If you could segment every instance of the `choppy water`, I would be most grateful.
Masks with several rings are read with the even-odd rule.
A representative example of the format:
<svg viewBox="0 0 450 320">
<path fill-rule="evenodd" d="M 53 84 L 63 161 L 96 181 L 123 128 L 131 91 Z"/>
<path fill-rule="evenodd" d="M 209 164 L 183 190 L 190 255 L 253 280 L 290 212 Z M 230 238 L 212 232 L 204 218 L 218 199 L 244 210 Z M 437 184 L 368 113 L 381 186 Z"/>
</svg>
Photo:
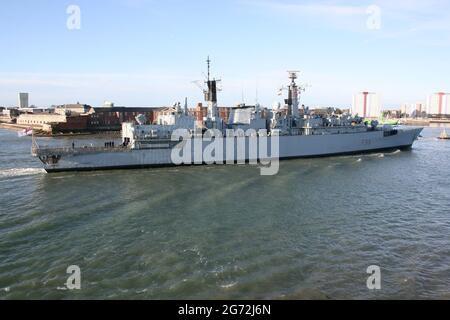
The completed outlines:
<svg viewBox="0 0 450 320">
<path fill-rule="evenodd" d="M 179 168 L 46 175 L 39 168 L 39 163 L 29 156 L 30 138 L 19 139 L 14 132 L 0 130 L 0 299 L 173 299 L 241 299 L 292 298 L 371 299 L 450 298 L 450 142 L 435 140 L 440 129 L 427 129 L 412 151 L 335 158 L 287 161 L 282 163 L 280 173 L 274 177 L 261 177 L 257 168 L 241 166 Z M 70 265 L 79 265 L 82 273 L 82 289 L 78 291 L 62 290 L 67 279 L 66 268 Z M 382 290 L 368 291 L 366 268 L 376 264 L 382 268 Z"/>
</svg>

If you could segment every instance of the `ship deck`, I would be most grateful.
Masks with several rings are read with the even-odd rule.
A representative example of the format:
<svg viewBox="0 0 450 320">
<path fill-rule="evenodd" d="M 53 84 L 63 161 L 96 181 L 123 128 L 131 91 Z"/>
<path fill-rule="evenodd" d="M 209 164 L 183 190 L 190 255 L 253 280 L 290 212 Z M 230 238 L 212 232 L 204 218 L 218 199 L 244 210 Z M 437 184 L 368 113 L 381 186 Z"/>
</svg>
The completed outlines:
<svg viewBox="0 0 450 320">
<path fill-rule="evenodd" d="M 68 155 L 85 154 L 89 154 L 105 152 L 113 153 L 116 152 L 120 153 L 127 152 L 131 152 L 131 149 L 126 147 L 88 147 L 78 148 L 64 147 L 60 148 L 48 147 L 32 147 L 32 155 L 37 157 L 59 155 Z"/>
</svg>

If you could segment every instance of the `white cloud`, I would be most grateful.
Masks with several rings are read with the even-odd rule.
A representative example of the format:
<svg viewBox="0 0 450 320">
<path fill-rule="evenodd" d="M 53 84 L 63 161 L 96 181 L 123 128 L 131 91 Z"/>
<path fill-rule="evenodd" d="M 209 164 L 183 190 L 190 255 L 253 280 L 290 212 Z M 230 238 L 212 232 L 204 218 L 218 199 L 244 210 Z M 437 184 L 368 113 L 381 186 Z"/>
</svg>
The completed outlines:
<svg viewBox="0 0 450 320">
<path fill-rule="evenodd" d="M 263 7 L 285 13 L 294 14 L 319 15 L 347 16 L 352 15 L 361 15 L 365 14 L 366 6 L 342 5 L 333 4 L 327 3 L 288 3 L 284 2 L 264 1 L 251 1 L 245 3 L 262 7 Z"/>
<path fill-rule="evenodd" d="M 356 32 L 367 32 L 366 21 L 369 16 L 366 9 L 371 5 L 375 5 L 379 7 L 381 11 L 382 27 L 379 32 L 371 34 L 387 38 L 397 38 L 416 35 L 419 32 L 448 32 L 450 29 L 450 11 L 448 1 L 432 0 L 428 1 L 416 0 L 375 0 L 364 3 L 349 1 L 316 1 L 312 2 L 290 1 L 276 1 L 272 0 L 256 1 L 243 1 L 243 4 L 264 10 L 271 14 L 277 14 L 287 15 L 295 20 L 301 18 L 308 21 L 309 25 L 322 26 L 330 26 L 335 28 L 348 30 Z"/>
<path fill-rule="evenodd" d="M 244 1 L 243 4 L 273 15 L 282 15 L 289 17 L 289 21 L 293 22 L 297 21 L 306 23 L 313 26 L 329 26 L 340 29 L 349 29 L 355 31 L 363 31 L 366 27 L 365 23 L 367 15 L 366 11 L 368 6 L 359 4 L 355 5 L 351 4 L 339 4 L 335 2 L 322 2 L 318 1 L 310 2 L 284 2 L 267 0 L 259 1 L 251 1 Z"/>
</svg>

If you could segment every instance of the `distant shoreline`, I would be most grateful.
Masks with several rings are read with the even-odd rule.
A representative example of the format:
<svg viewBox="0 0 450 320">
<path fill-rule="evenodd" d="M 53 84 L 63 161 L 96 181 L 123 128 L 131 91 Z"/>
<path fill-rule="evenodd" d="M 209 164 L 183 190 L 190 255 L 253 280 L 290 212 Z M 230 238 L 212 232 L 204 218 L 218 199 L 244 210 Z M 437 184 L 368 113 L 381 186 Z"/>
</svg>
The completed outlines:
<svg viewBox="0 0 450 320">
<path fill-rule="evenodd" d="M 121 131 L 85 131 L 87 132 L 69 133 L 52 133 L 54 134 L 46 133 L 36 133 L 35 136 L 40 137 L 67 137 L 86 136 L 90 136 L 94 135 L 99 136 L 105 135 L 103 136 L 120 136 Z M 0 123 L 0 128 L 12 131 L 19 132 L 29 127 L 29 126 L 18 125 L 14 124 Z"/>
<path fill-rule="evenodd" d="M 27 127 L 22 127 L 18 125 L 4 123 L 0 123 L 0 128 L 14 131 L 20 131 L 26 128 Z"/>
<path fill-rule="evenodd" d="M 432 127 L 438 125 L 448 125 L 450 124 L 450 120 L 444 119 L 400 119 L 400 124 L 410 126 L 421 126 Z"/>
<path fill-rule="evenodd" d="M 119 130 L 115 131 L 91 131 L 71 133 L 45 133 L 39 132 L 34 135 L 40 137 L 66 137 L 89 136 L 116 136 L 120 137 L 121 131 Z M 407 119 L 409 120 L 400 121 L 400 125 L 411 126 L 417 126 L 432 127 L 436 125 L 450 125 L 450 120 L 443 120 L 421 119 Z M 0 128 L 12 131 L 19 132 L 25 129 L 30 126 L 13 124 L 4 123 L 0 123 Z"/>
</svg>

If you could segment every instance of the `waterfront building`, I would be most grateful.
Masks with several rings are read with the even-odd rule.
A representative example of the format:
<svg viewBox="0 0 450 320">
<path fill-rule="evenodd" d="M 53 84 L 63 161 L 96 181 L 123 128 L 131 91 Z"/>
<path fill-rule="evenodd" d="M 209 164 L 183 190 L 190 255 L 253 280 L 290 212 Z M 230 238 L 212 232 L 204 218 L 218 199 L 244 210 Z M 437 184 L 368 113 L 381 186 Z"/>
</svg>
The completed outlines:
<svg viewBox="0 0 450 320">
<path fill-rule="evenodd" d="M 87 130 L 88 115 L 65 115 L 54 113 L 36 113 L 38 114 L 30 113 L 27 114 L 21 114 L 17 119 L 17 124 L 20 125 L 27 126 L 47 132 L 82 132 Z"/>
<path fill-rule="evenodd" d="M 49 114 L 45 113 L 37 113 L 39 114 L 31 113 L 22 113 L 17 119 L 17 124 L 22 125 L 27 125 L 35 127 L 41 127 L 45 124 L 50 124 L 54 123 L 65 122 L 67 117 L 68 116 L 54 113 Z"/>
<path fill-rule="evenodd" d="M 427 106 L 427 114 L 431 116 L 449 117 L 450 115 L 450 93 L 440 92 L 432 94 L 428 97 Z"/>
<path fill-rule="evenodd" d="M 380 95 L 376 93 L 365 92 L 361 92 L 353 95 L 352 112 L 353 115 L 357 115 L 364 118 L 380 118 L 382 108 Z"/>
<path fill-rule="evenodd" d="M 29 106 L 29 94 L 27 93 L 19 93 L 18 96 L 18 104 L 19 108 L 28 108 Z"/>
<path fill-rule="evenodd" d="M 1 110 L 0 117 L 0 123 L 15 123 L 16 121 L 16 119 L 19 115 L 19 110 L 16 108 L 6 108 L 2 107 L 3 109 Z"/>
<path fill-rule="evenodd" d="M 122 123 L 135 121 L 135 117 L 141 114 L 145 116 L 151 124 L 153 119 L 154 108 L 131 108 L 110 106 L 104 107 L 93 107 L 79 103 L 74 105 L 69 104 L 56 107 L 54 112 L 29 112 L 21 114 L 17 120 L 17 124 L 30 126 L 48 132 L 67 132 L 96 131 L 111 131 L 120 130 Z"/>
<path fill-rule="evenodd" d="M 196 107 L 194 109 L 190 109 L 188 110 L 189 114 L 195 118 L 197 123 L 197 127 L 202 127 L 203 125 L 203 120 L 206 116 L 207 118 L 208 111 L 208 107 L 203 105 L 202 103 L 198 103 Z M 226 124 L 229 120 L 229 119 L 232 108 L 228 107 L 222 107 L 224 106 L 220 107 L 217 107 L 217 111 L 219 115 L 223 120 Z"/>
<path fill-rule="evenodd" d="M 112 105 L 100 107 L 91 107 L 88 112 L 89 116 L 88 128 L 92 130 L 121 130 L 122 123 L 129 122 L 134 122 L 137 115 L 142 115 L 146 118 L 147 122 L 152 123 L 155 119 L 154 114 L 157 108 L 149 107 L 144 108 L 138 107 L 134 108 L 124 107 L 117 107 L 112 104 Z"/>
<path fill-rule="evenodd" d="M 86 104 L 81 104 L 78 102 L 75 104 L 68 104 L 57 106 L 55 109 L 55 113 L 61 114 L 64 115 L 78 115 L 87 114 L 92 107 Z"/>
<path fill-rule="evenodd" d="M 19 114 L 37 114 L 46 113 L 48 114 L 56 112 L 54 108 L 43 108 L 31 106 L 27 108 L 21 108 L 17 110 L 21 113 Z"/>
</svg>

